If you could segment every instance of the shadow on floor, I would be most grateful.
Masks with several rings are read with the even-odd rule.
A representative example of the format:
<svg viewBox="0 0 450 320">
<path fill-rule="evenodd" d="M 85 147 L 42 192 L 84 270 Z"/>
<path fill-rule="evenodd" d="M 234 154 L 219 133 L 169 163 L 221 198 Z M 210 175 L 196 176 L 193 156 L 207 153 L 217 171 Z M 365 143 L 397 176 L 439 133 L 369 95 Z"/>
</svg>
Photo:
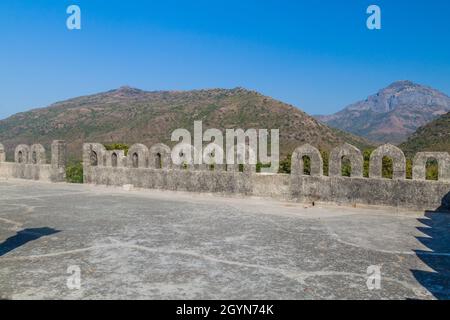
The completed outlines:
<svg viewBox="0 0 450 320">
<path fill-rule="evenodd" d="M 7 239 L 2 243 L 0 245 L 0 257 L 13 250 L 31 241 L 33 241 L 45 236 L 52 235 L 61 231 L 51 228 L 47 227 L 43 227 L 41 228 L 29 228 L 22 230 L 18 232 L 13 236 Z"/>
<path fill-rule="evenodd" d="M 417 228 L 425 235 L 417 238 L 420 242 L 431 250 L 429 251 L 419 250 L 415 250 L 418 257 L 429 267 L 434 271 L 411 270 L 417 281 L 438 299 L 442 300 L 446 300 L 450 299 L 450 213 L 448 203 L 443 201 L 443 205 L 435 211 L 427 211 L 424 218 L 417 219 L 426 226 Z M 450 199 L 450 192 L 444 199 L 447 201 Z"/>
</svg>

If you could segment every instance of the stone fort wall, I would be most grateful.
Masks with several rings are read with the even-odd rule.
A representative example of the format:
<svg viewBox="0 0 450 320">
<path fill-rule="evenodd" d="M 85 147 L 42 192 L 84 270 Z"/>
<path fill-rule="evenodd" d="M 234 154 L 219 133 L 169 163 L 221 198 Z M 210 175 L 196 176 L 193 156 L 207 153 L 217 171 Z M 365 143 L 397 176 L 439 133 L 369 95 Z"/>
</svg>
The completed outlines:
<svg viewBox="0 0 450 320">
<path fill-rule="evenodd" d="M 101 143 L 84 143 L 83 148 L 84 183 L 119 186 L 130 185 L 141 188 L 248 196 L 267 197 L 290 201 L 328 203 L 352 205 L 377 205 L 416 209 L 426 209 L 433 210 L 440 207 L 450 208 L 450 154 L 443 152 L 428 152 L 418 153 L 413 160 L 413 179 L 406 179 L 406 161 L 403 152 L 398 148 L 390 144 L 382 145 L 372 152 L 369 165 L 369 178 L 363 177 L 363 156 L 360 150 L 348 143 L 331 150 L 329 162 L 329 176 L 323 176 L 323 160 L 318 149 L 308 144 L 299 147 L 294 151 L 291 161 L 291 174 L 277 174 L 257 173 L 254 165 L 243 165 L 243 170 L 239 171 L 239 165 L 223 165 L 212 167 L 205 165 L 188 164 L 184 166 L 174 165 L 171 160 L 171 149 L 163 144 L 157 144 L 149 148 L 142 144 L 136 144 L 130 147 L 127 155 L 121 150 L 107 150 Z M 65 180 L 66 147 L 64 141 L 54 141 L 51 146 L 51 162 L 47 163 L 44 149 L 39 143 L 31 146 L 20 145 L 15 148 L 15 162 L 5 162 L 4 147 L 0 143 L 0 178 L 19 178 L 52 181 L 56 182 Z M 438 161 L 439 181 L 425 181 L 425 171 L 427 160 L 433 158 Z M 382 178 L 382 159 L 386 156 L 393 160 L 393 179 Z M 341 173 L 342 159 L 348 159 L 351 164 L 351 177 L 343 177 Z M 310 175 L 304 175 L 304 157 L 310 158 Z"/>
<path fill-rule="evenodd" d="M 30 146 L 23 144 L 16 146 L 14 154 L 14 162 L 6 162 L 5 150 L 2 144 L 0 144 L 0 178 L 18 178 L 57 182 L 61 182 L 65 181 L 66 149 L 66 145 L 64 141 L 54 140 L 51 146 L 51 158 L 50 163 L 47 163 L 45 148 L 40 144 L 34 144 Z"/>
<path fill-rule="evenodd" d="M 205 165 L 189 165 L 182 167 L 173 165 L 170 156 L 171 149 L 163 144 L 157 144 L 148 149 L 145 145 L 136 144 L 131 147 L 126 156 L 123 151 L 115 150 L 107 151 L 101 143 L 85 143 L 83 149 L 84 183 L 108 185 L 121 185 L 130 184 L 136 187 L 167 190 L 214 193 L 226 195 L 236 195 L 266 197 L 301 202 L 321 202 L 352 205 L 360 204 L 389 206 L 418 209 L 435 209 L 443 206 L 450 207 L 450 157 L 449 153 L 433 152 L 418 153 L 413 162 L 413 179 L 406 179 L 406 160 L 402 150 L 390 144 L 380 146 L 371 154 L 369 166 L 369 178 L 363 178 L 363 155 L 359 149 L 349 144 L 345 144 L 332 150 L 329 161 L 329 176 L 323 176 L 323 160 L 318 149 L 308 144 L 298 147 L 292 155 L 291 174 L 277 174 L 257 173 L 254 165 L 244 165 L 241 173 L 238 165 L 223 165 L 212 168 Z M 427 160 L 432 158 L 437 159 L 439 168 L 439 181 L 429 181 L 425 179 L 425 171 Z M 386 156 L 393 160 L 393 179 L 382 179 L 382 159 Z M 352 171 L 351 177 L 342 177 L 341 172 L 343 158 L 350 160 Z M 311 175 L 305 175 L 303 168 L 303 157 L 309 157 Z"/>
</svg>

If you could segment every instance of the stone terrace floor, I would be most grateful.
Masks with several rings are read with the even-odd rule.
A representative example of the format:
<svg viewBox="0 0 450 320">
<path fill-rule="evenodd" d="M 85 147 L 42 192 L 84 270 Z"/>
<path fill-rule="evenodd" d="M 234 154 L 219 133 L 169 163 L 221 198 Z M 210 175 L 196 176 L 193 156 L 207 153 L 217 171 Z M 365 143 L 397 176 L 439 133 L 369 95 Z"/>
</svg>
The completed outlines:
<svg viewBox="0 0 450 320">
<path fill-rule="evenodd" d="M 228 198 L 205 195 L 146 190 L 126 191 L 120 188 L 83 185 L 56 184 L 19 180 L 0 180 L 0 298 L 7 299 L 371 299 L 450 299 L 450 214 L 438 212 L 396 212 L 392 209 L 356 208 L 321 206 L 310 207 L 300 204 L 248 198 Z M 381 266 L 381 289 L 369 290 L 367 286 L 367 268 L 372 265 Z M 68 266 L 78 266 L 81 271 L 81 289 L 68 289 Z"/>
</svg>

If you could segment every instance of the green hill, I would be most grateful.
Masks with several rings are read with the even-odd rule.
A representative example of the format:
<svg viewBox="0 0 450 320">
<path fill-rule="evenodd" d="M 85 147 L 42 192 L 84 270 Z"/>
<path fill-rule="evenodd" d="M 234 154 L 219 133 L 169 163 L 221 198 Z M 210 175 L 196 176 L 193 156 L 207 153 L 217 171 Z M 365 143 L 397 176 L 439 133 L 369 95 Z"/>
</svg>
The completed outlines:
<svg viewBox="0 0 450 320">
<path fill-rule="evenodd" d="M 450 112 L 441 116 L 435 120 L 421 127 L 413 134 L 409 137 L 407 141 L 400 145 L 400 147 L 408 156 L 420 151 L 439 151 L 450 152 Z"/>
<path fill-rule="evenodd" d="M 47 148 L 53 139 L 63 139 L 67 141 L 69 156 L 81 159 L 81 147 L 84 142 L 119 143 L 131 144 L 137 142 L 150 146 L 155 143 L 162 142 L 171 145 L 170 134 L 175 128 L 185 128 L 192 131 L 194 120 L 203 120 L 203 130 L 210 128 L 217 128 L 223 130 L 227 128 L 255 128 L 280 129 L 280 145 L 282 156 L 292 152 L 295 147 L 306 142 L 313 144 L 323 149 L 328 149 L 346 141 L 363 149 L 370 144 L 363 139 L 330 127 L 316 120 L 299 109 L 255 92 L 240 88 L 185 91 L 161 91 L 149 92 L 128 87 L 122 87 L 115 90 L 56 103 L 48 107 L 19 113 L 0 121 L 0 142 L 4 144 L 10 155 L 16 144 L 42 142 Z"/>
</svg>

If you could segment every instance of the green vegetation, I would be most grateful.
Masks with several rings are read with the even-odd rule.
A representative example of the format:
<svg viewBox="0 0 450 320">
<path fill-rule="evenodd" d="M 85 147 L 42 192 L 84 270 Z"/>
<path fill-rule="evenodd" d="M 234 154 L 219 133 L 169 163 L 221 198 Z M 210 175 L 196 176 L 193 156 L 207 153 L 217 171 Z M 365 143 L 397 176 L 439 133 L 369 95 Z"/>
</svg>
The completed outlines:
<svg viewBox="0 0 450 320">
<path fill-rule="evenodd" d="M 71 160 L 66 168 L 66 180 L 70 183 L 83 183 L 83 167 L 81 161 Z M 438 180 L 438 164 L 436 160 L 431 160 L 427 162 L 426 175 L 426 180 Z M 385 178 L 392 178 L 393 173 L 392 160 L 386 157 L 383 158 L 382 176 Z M 281 160 L 279 166 L 279 173 L 291 174 L 291 155 L 289 155 Z M 323 174 L 328 177 L 329 171 L 329 152 L 322 149 L 321 153 L 323 160 Z M 364 168 L 363 173 L 364 177 L 368 177 L 370 153 L 374 150 L 372 149 L 364 150 Z M 349 160 L 344 158 L 342 162 L 342 176 L 351 177 L 351 165 Z M 406 175 L 407 179 L 412 179 L 412 161 L 409 157 L 406 161 Z M 107 150 L 124 150 L 128 151 L 128 146 L 123 144 L 109 144 Z M 304 156 L 304 174 L 310 175 L 311 165 L 309 157 Z M 269 164 L 256 163 L 256 172 L 261 172 L 261 168 L 270 167 Z M 243 165 L 239 165 L 239 171 L 243 171 Z M 187 165 L 185 163 L 182 168 L 187 169 Z M 212 170 L 214 166 L 210 168 Z"/>
<path fill-rule="evenodd" d="M 113 143 L 111 144 L 106 144 L 104 145 L 106 149 L 107 150 L 111 151 L 112 150 L 124 150 L 125 156 L 128 154 L 129 146 L 126 144 L 117 143 Z"/>
<path fill-rule="evenodd" d="M 426 179 L 429 180 L 438 180 L 438 164 L 436 160 L 429 160 L 427 163 L 426 175 Z"/>
<path fill-rule="evenodd" d="M 170 136 L 174 129 L 185 128 L 192 132 L 194 120 L 202 120 L 204 130 L 211 128 L 227 129 L 238 128 L 246 129 L 253 128 L 282 128 L 280 135 L 280 152 L 283 157 L 297 146 L 305 142 L 321 146 L 324 150 L 346 142 L 350 143 L 362 149 L 366 148 L 369 143 L 363 139 L 318 123 L 311 117 L 295 107 L 251 91 L 240 88 L 184 91 L 164 91 L 147 92 L 131 88 L 122 88 L 94 95 L 80 97 L 57 103 L 50 108 L 36 109 L 28 112 L 20 113 L 2 121 L 0 128 L 0 141 L 6 145 L 17 145 L 18 141 L 30 144 L 36 140 L 48 147 L 55 138 L 67 141 L 68 147 L 68 156 L 81 160 L 80 150 L 84 141 L 101 142 L 116 137 L 125 143 L 142 143 L 148 146 L 159 142 L 171 145 Z M 122 149 L 127 151 L 127 146 L 122 144 L 106 145 L 107 149 Z"/>
<path fill-rule="evenodd" d="M 427 163 L 426 174 L 427 180 L 438 180 L 438 165 L 436 161 L 432 160 Z M 393 173 L 393 166 L 392 159 L 385 157 L 384 156 L 382 166 L 382 177 L 385 178 L 392 179 Z M 287 157 L 280 161 L 279 173 L 291 173 L 291 157 L 290 153 Z M 363 166 L 363 177 L 369 177 L 369 165 L 370 155 L 373 149 L 368 149 L 363 152 L 364 163 Z M 324 150 L 320 150 L 323 160 L 323 174 L 328 177 L 329 171 L 329 152 Z M 344 158 L 342 162 L 342 176 L 351 177 L 351 165 L 349 160 Z M 406 179 L 412 179 L 412 158 L 406 158 Z M 304 174 L 310 175 L 310 161 L 309 157 L 304 157 L 305 164 L 304 165 Z"/>
<path fill-rule="evenodd" d="M 287 157 L 280 161 L 279 166 L 279 173 L 285 173 L 290 174 L 291 172 L 291 154 L 288 154 Z"/>
<path fill-rule="evenodd" d="M 421 127 L 412 135 L 408 139 L 408 140 L 399 146 L 405 153 L 407 157 L 410 157 L 417 152 L 426 151 L 450 152 L 450 112 L 441 116 L 435 120 Z"/>
<path fill-rule="evenodd" d="M 66 167 L 66 181 L 70 183 L 83 183 L 83 166 L 81 161 L 70 161 Z"/>
</svg>

